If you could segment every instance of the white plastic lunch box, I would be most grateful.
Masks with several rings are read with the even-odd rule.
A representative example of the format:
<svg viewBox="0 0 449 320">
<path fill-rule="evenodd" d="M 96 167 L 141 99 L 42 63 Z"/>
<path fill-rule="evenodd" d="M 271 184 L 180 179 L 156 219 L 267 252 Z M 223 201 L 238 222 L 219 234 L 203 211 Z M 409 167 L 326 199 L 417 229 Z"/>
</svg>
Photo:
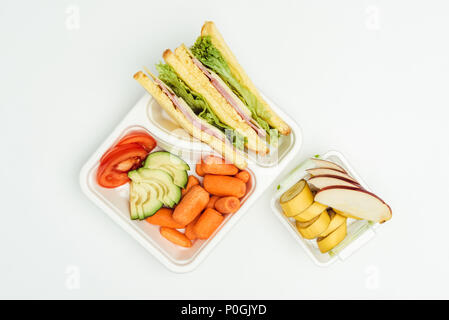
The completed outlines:
<svg viewBox="0 0 449 320">
<path fill-rule="evenodd" d="M 271 200 L 271 204 L 272 210 L 297 241 L 317 265 L 322 266 L 327 266 L 339 259 L 343 261 L 375 236 L 375 231 L 380 225 L 380 224 L 365 220 L 360 220 L 348 219 L 347 234 L 344 240 L 336 247 L 329 252 L 324 254 L 319 251 L 316 240 L 307 240 L 302 237 L 296 228 L 295 220 L 284 215 L 279 201 L 282 194 L 298 181 L 309 176 L 305 170 L 315 167 L 314 163 L 310 159 L 305 161 L 282 178 L 279 181 L 275 186 L 274 196 Z M 336 151 L 329 151 L 319 158 L 331 161 L 336 163 L 343 167 L 353 178 L 355 178 L 364 189 L 371 191 L 370 189 L 349 164 L 342 154 Z"/>
<path fill-rule="evenodd" d="M 80 182 L 83 192 L 98 206 L 104 211 L 119 225 L 169 269 L 174 272 L 189 272 L 197 267 L 214 247 L 247 211 L 257 198 L 263 193 L 299 152 L 302 142 L 302 134 L 298 125 L 286 114 L 273 103 L 264 97 L 272 107 L 285 121 L 292 128 L 292 133 L 288 136 L 283 136 L 279 139 L 277 151 L 263 158 L 249 154 L 247 170 L 251 173 L 251 180 L 247 186 L 248 192 L 242 202 L 241 208 L 234 214 L 228 215 L 223 223 L 208 240 L 196 240 L 191 248 L 184 248 L 171 243 L 160 235 L 158 226 L 152 225 L 144 221 L 131 220 L 129 212 L 129 184 L 113 189 L 103 188 L 96 183 L 96 172 L 101 156 L 106 151 L 122 137 L 132 130 L 139 129 L 144 129 L 157 141 L 158 147 L 154 150 L 163 149 L 178 155 L 189 164 L 191 169 L 189 174 L 194 174 L 196 164 L 202 155 L 215 152 L 205 144 L 192 138 L 172 120 L 149 94 L 145 94 L 84 165 L 80 173 Z"/>
</svg>

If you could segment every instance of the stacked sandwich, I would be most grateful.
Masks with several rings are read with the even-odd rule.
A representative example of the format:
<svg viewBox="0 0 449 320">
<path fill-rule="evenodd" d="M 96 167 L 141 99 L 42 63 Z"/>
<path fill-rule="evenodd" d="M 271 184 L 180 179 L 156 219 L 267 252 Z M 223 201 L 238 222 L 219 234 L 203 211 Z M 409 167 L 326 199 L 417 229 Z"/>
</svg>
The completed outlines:
<svg viewBox="0 0 449 320">
<path fill-rule="evenodd" d="M 183 44 L 173 51 L 167 50 L 162 54 L 165 64 L 159 63 L 156 67 L 160 76 L 156 76 L 147 70 L 148 76 L 142 71 L 137 72 L 134 77 L 157 101 L 162 108 L 183 128 L 193 136 L 207 144 L 221 155 L 241 169 L 247 167 L 245 150 L 253 152 L 263 156 L 269 152 L 269 141 L 281 135 L 289 135 L 291 130 L 288 125 L 276 114 L 262 97 L 229 48 L 213 22 L 207 22 L 202 26 L 201 35 L 190 49 Z"/>
</svg>

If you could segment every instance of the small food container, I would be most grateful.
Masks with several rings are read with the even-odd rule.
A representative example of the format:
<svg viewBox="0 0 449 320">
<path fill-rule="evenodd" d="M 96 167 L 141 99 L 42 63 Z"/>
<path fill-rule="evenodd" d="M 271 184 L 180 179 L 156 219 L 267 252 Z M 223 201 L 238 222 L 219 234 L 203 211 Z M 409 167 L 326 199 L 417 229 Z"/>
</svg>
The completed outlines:
<svg viewBox="0 0 449 320">
<path fill-rule="evenodd" d="M 344 260 L 375 236 L 376 230 L 380 224 L 365 220 L 347 219 L 347 234 L 343 241 L 329 252 L 325 253 L 321 253 L 317 245 L 316 240 L 307 240 L 302 237 L 298 231 L 295 224 L 295 220 L 284 215 L 280 203 L 280 196 L 297 182 L 302 179 L 308 178 L 308 174 L 305 170 L 316 167 L 312 160 L 308 159 L 303 162 L 289 173 L 280 178 L 274 187 L 274 195 L 271 200 L 271 207 L 274 213 L 292 236 L 303 248 L 312 260 L 319 266 L 328 266 L 338 260 Z M 341 166 L 367 191 L 372 191 L 353 169 L 341 153 L 334 151 L 329 151 L 318 158 L 331 161 Z"/>
<path fill-rule="evenodd" d="M 190 165 L 189 174 L 195 174 L 195 166 L 203 155 L 214 153 L 206 144 L 192 138 L 172 120 L 149 94 L 145 94 L 137 103 L 103 143 L 93 154 L 81 169 L 80 176 L 80 184 L 84 194 L 89 198 L 139 243 L 169 269 L 174 272 L 189 272 L 196 268 L 204 259 L 207 255 L 246 212 L 257 199 L 273 182 L 279 173 L 293 160 L 300 150 L 302 139 L 301 131 L 298 125 L 287 115 L 268 99 L 264 98 L 292 129 L 292 133 L 288 136 L 280 138 L 275 152 L 266 157 L 258 157 L 253 154 L 249 154 L 247 171 L 252 175 L 247 187 L 247 193 L 243 199 L 241 207 L 236 213 L 228 215 L 222 224 L 208 240 L 196 240 L 191 248 L 184 248 L 171 243 L 160 235 L 159 227 L 144 221 L 131 220 L 129 210 L 129 183 L 114 189 L 104 188 L 98 185 L 96 179 L 96 172 L 101 156 L 113 145 L 129 132 L 138 129 L 147 131 L 157 142 L 157 147 L 154 151 L 163 149 L 179 156 Z"/>
</svg>

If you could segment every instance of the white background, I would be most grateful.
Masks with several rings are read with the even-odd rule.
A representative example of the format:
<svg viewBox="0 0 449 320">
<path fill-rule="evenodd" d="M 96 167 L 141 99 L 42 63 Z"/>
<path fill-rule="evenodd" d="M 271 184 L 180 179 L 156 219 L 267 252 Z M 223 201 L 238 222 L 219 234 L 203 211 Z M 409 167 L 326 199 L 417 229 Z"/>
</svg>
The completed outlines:
<svg viewBox="0 0 449 320">
<path fill-rule="evenodd" d="M 0 5 L 0 121 L 1 151 L 0 298 L 270 298 L 274 299 L 343 298 L 449 298 L 449 231 L 448 109 L 449 105 L 449 5 L 447 1 L 374 0 L 246 1 L 79 1 L 2 1 Z M 304 143 L 296 164 L 306 157 L 332 149 L 341 151 L 367 183 L 393 207 L 393 217 L 373 240 L 346 261 L 327 268 L 316 267 L 268 208 L 270 192 L 266 192 L 198 268 L 190 274 L 174 274 L 168 271 L 81 193 L 78 183 L 79 169 L 145 91 L 131 78 L 135 71 L 158 62 L 164 49 L 193 43 L 205 20 L 214 20 L 242 64 L 263 92 L 294 117 L 303 129 Z M 80 272 L 79 288 L 70 283 L 70 276 Z"/>
</svg>

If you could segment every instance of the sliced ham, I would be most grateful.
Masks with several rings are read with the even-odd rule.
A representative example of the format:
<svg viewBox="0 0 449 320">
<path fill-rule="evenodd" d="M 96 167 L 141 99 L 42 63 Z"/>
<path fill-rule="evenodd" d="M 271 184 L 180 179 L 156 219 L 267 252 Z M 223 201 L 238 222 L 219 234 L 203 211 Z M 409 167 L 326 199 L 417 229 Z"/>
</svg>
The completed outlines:
<svg viewBox="0 0 449 320">
<path fill-rule="evenodd" d="M 266 132 L 252 121 L 254 120 L 245 112 L 244 112 L 235 99 L 226 89 L 221 82 L 217 80 L 201 62 L 192 56 L 192 60 L 197 67 L 202 71 L 216 89 L 226 100 L 236 111 L 249 126 L 256 131 L 259 136 L 266 137 Z"/>
<path fill-rule="evenodd" d="M 197 116 L 187 110 L 188 106 L 187 106 L 179 101 L 177 96 L 159 79 L 155 77 L 155 81 L 161 89 L 178 109 L 185 117 L 191 121 L 194 126 L 208 134 L 211 135 L 224 142 L 229 143 L 229 142 L 221 132 L 218 132 L 204 125 L 201 120 L 198 119 Z"/>
</svg>

